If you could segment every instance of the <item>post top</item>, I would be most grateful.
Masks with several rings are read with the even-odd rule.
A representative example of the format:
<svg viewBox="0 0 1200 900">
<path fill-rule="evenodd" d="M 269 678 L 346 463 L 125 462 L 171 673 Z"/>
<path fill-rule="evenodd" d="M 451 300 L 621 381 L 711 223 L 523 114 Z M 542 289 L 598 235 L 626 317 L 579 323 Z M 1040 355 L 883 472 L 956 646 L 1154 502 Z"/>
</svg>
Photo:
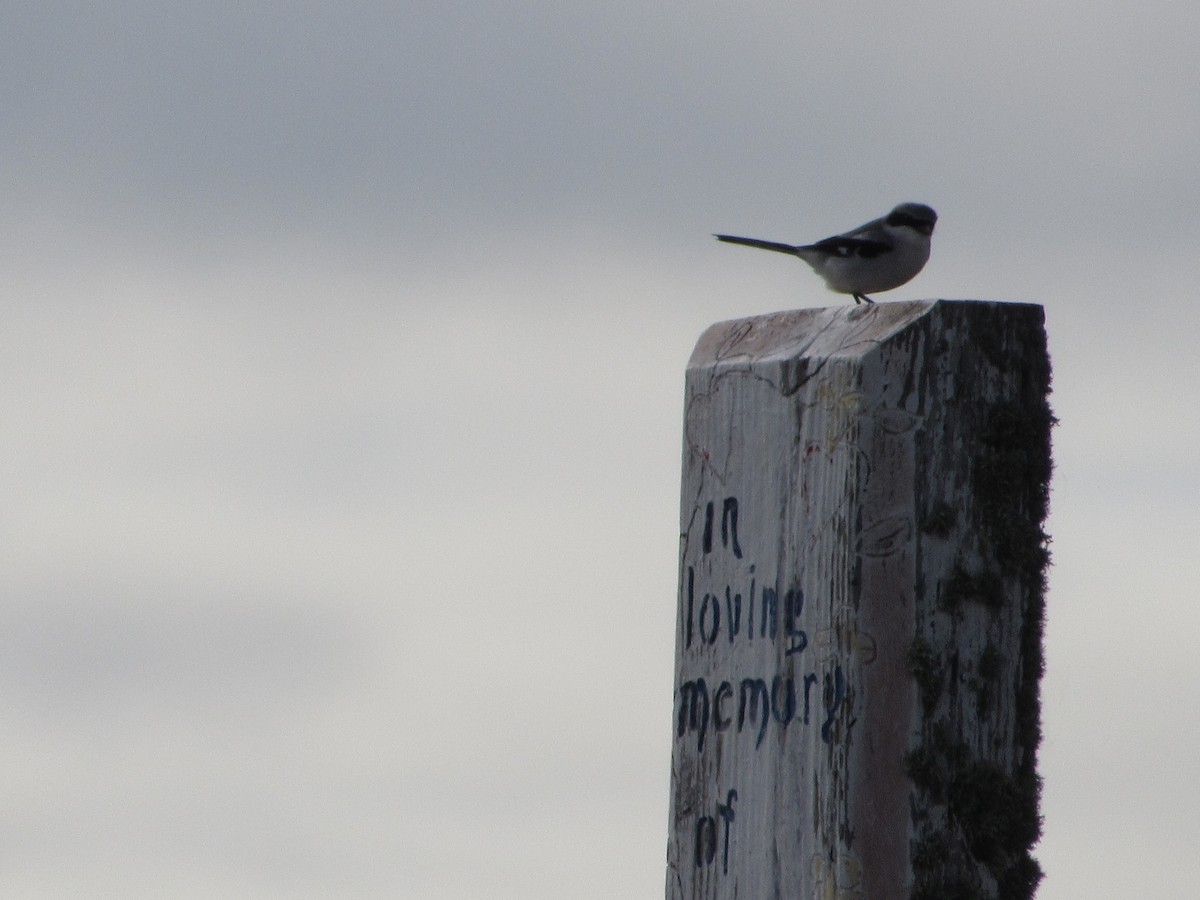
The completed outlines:
<svg viewBox="0 0 1200 900">
<path fill-rule="evenodd" d="M 857 357 L 938 309 L 982 310 L 997 311 L 1003 308 L 1019 314 L 1043 316 L 1043 309 L 1039 304 L 973 300 L 926 299 L 912 301 L 882 302 L 864 306 L 844 306 L 791 310 L 715 323 L 700 335 L 687 367 L 696 368 L 726 362 L 754 362 L 790 359 L 802 356 L 827 358 L 840 356 Z"/>
</svg>

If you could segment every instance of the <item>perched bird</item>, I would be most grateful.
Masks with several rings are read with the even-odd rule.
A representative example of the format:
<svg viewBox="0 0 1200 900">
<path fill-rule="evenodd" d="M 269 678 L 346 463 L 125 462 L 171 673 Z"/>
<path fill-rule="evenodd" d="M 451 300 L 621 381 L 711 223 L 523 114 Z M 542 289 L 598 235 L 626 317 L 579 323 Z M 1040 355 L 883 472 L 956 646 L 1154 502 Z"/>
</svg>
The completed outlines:
<svg viewBox="0 0 1200 900">
<path fill-rule="evenodd" d="M 808 263 L 832 291 L 853 295 L 856 302 L 874 303 L 866 294 L 891 290 L 911 280 L 921 271 L 930 255 L 931 236 L 937 219 L 935 211 L 925 204 L 904 203 L 897 206 L 886 216 L 867 223 L 851 231 L 807 245 L 794 245 L 722 234 L 715 235 L 719 240 L 791 254 Z"/>
</svg>

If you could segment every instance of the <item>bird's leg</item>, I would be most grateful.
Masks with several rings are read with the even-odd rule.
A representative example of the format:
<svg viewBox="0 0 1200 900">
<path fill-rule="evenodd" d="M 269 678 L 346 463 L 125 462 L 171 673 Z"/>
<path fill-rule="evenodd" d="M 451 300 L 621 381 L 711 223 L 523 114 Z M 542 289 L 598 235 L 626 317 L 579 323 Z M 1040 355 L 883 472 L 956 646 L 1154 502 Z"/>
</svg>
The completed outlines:
<svg viewBox="0 0 1200 900">
<path fill-rule="evenodd" d="M 863 294 L 855 293 L 851 296 L 855 297 L 856 305 L 858 305 L 860 301 L 869 304 L 874 304 L 874 300 Z"/>
</svg>

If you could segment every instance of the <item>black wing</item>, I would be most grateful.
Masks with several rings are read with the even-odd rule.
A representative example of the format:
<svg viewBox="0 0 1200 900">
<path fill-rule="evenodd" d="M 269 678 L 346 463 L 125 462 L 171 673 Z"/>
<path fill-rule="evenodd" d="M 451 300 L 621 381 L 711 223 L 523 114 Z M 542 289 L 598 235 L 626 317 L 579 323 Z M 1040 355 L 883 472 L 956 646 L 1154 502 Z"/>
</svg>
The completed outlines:
<svg viewBox="0 0 1200 900">
<path fill-rule="evenodd" d="M 874 240 L 841 236 L 828 238 L 798 249 L 813 250 L 828 256 L 844 258 L 855 257 L 868 259 L 877 257 L 889 252 L 893 249 L 890 243 Z"/>
</svg>

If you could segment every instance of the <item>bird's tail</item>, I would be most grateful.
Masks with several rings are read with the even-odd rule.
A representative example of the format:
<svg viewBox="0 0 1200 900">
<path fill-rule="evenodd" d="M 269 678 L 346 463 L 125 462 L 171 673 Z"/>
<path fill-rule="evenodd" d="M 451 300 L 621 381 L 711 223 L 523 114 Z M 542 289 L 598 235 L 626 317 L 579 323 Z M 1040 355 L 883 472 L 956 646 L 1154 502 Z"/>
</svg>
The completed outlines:
<svg viewBox="0 0 1200 900">
<path fill-rule="evenodd" d="M 796 255 L 799 248 L 793 245 L 750 238 L 719 234 L 715 234 L 716 238 L 721 241 L 765 249 Z"/>
</svg>

